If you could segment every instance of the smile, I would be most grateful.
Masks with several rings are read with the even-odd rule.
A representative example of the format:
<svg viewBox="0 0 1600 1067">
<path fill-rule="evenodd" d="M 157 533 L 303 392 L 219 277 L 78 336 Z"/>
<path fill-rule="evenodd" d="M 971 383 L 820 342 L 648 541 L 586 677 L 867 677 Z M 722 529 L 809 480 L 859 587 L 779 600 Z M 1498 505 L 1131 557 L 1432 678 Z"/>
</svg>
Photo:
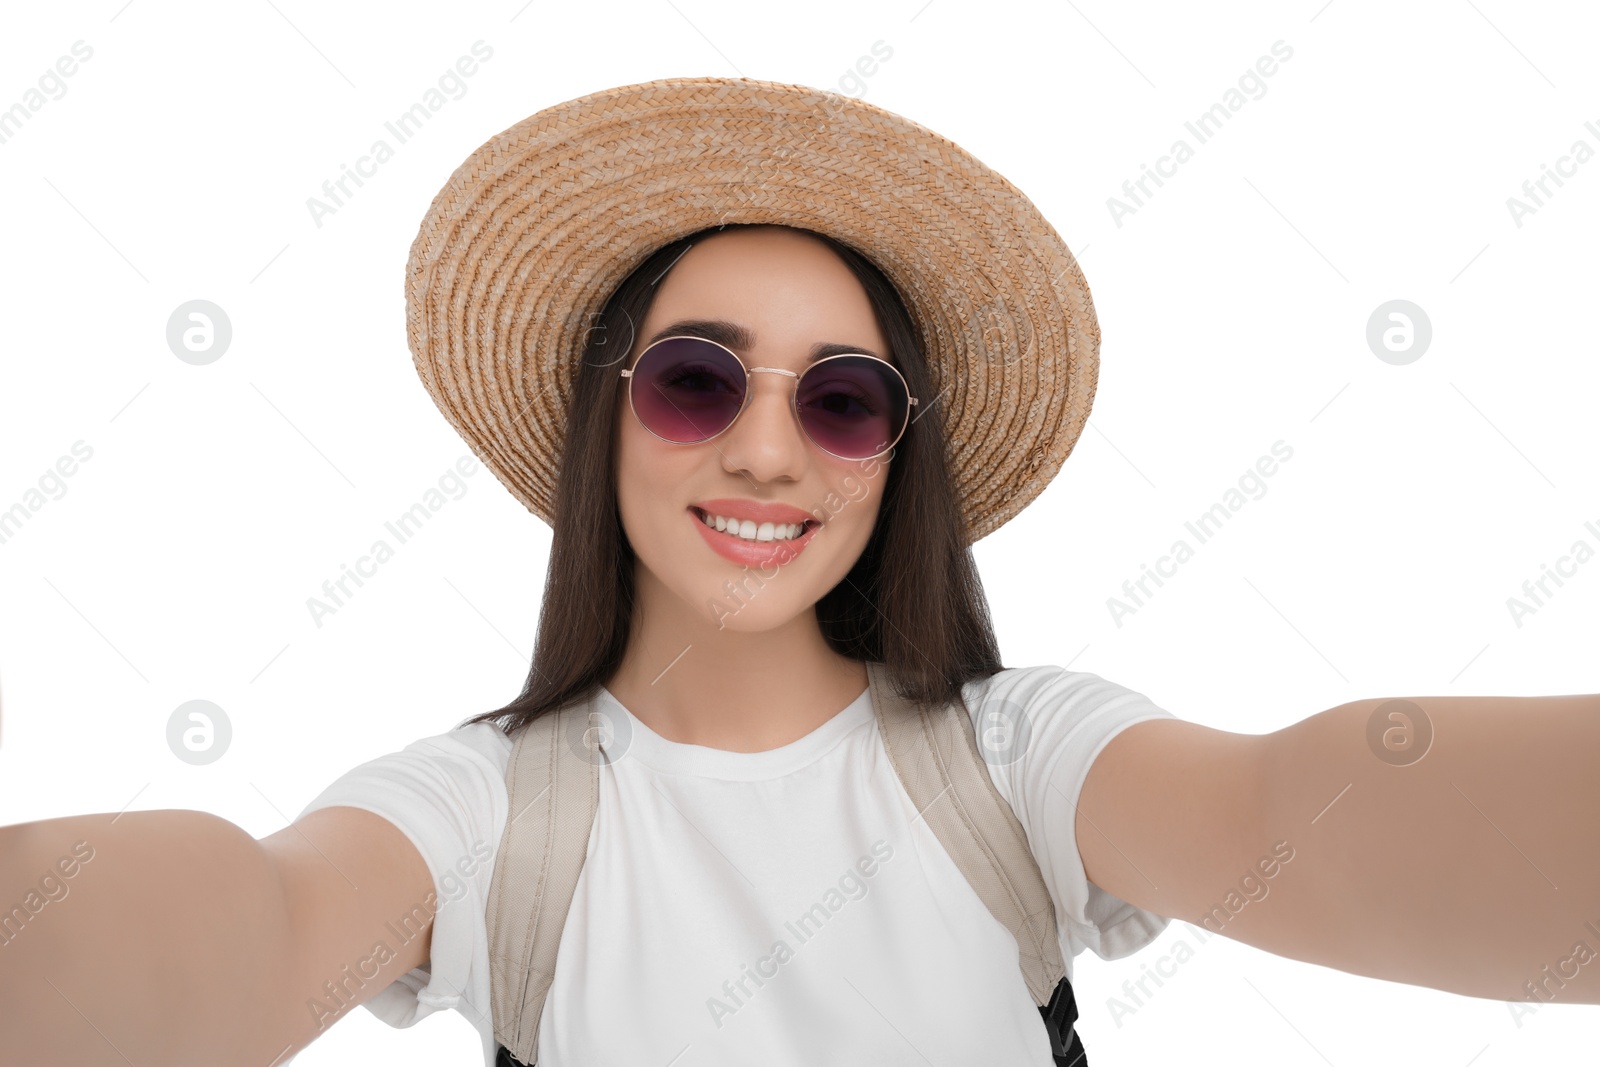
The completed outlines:
<svg viewBox="0 0 1600 1067">
<path fill-rule="evenodd" d="M 808 527 L 816 524 L 810 520 L 805 523 L 779 523 L 765 522 L 758 524 L 751 520 L 740 520 L 712 514 L 696 509 L 692 509 L 705 525 L 748 541 L 796 540 Z"/>
<path fill-rule="evenodd" d="M 801 523 L 756 523 L 751 520 L 739 520 L 713 515 L 691 505 L 688 511 L 696 527 L 712 549 L 730 561 L 746 565 L 785 564 L 796 558 L 821 527 L 821 523 L 811 519 Z"/>
</svg>

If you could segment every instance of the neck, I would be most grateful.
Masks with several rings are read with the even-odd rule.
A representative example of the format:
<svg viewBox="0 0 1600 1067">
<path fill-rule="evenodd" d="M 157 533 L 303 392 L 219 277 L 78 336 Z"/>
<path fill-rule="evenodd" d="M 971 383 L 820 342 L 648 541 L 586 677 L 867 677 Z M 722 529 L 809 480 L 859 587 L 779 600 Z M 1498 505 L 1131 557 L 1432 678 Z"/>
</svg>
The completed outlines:
<svg viewBox="0 0 1600 1067">
<path fill-rule="evenodd" d="M 646 726 L 668 740 L 739 752 L 767 751 L 807 735 L 855 700 L 868 685 L 865 665 L 830 649 L 812 607 L 778 627 L 750 633 L 718 627 L 639 567 L 632 630 L 621 666 L 605 686 Z"/>
</svg>

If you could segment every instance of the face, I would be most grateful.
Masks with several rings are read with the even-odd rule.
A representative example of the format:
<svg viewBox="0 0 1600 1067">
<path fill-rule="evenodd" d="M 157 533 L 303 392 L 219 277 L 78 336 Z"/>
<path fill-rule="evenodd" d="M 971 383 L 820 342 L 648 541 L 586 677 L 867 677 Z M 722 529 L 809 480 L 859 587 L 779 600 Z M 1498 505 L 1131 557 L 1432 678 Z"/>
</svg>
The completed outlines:
<svg viewBox="0 0 1600 1067">
<path fill-rule="evenodd" d="M 754 631 L 775 628 L 808 610 L 849 572 L 872 534 L 892 452 L 867 460 L 843 460 L 821 450 L 806 436 L 793 411 L 795 379 L 785 374 L 750 373 L 746 406 L 730 428 L 708 441 L 683 445 L 662 440 L 644 428 L 629 407 L 624 378 L 618 386 L 618 488 L 621 522 L 638 559 L 637 589 L 646 608 L 668 597 L 719 629 Z M 725 230 L 699 240 L 671 267 L 629 351 L 629 366 L 657 334 L 687 320 L 722 320 L 748 332 L 748 344 L 728 344 L 748 367 L 784 368 L 798 374 L 810 364 L 813 346 L 833 343 L 888 359 L 890 354 L 865 292 L 848 267 L 821 241 L 777 226 Z M 774 534 L 803 519 L 807 527 L 797 540 L 744 540 L 706 525 L 702 515 L 751 521 L 759 531 L 775 505 Z"/>
</svg>

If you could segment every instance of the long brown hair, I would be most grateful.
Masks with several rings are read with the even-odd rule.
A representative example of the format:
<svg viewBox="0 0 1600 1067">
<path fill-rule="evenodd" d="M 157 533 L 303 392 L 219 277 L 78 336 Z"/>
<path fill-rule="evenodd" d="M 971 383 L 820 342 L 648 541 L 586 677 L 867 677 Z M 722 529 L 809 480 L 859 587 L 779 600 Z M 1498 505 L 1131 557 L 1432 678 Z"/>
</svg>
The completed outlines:
<svg viewBox="0 0 1600 1067">
<path fill-rule="evenodd" d="M 509 734 L 541 715 L 587 698 L 616 672 L 622 662 L 633 610 L 635 556 L 620 522 L 615 471 L 618 370 L 629 353 L 615 339 L 632 343 L 634 325 L 645 321 L 662 279 L 695 241 L 730 226 L 718 226 L 692 233 L 658 249 L 617 286 L 588 337 L 573 381 L 556 495 L 554 531 L 533 658 L 522 692 L 506 706 L 471 717 L 461 725 L 494 719 Z M 913 700 L 940 705 L 959 700 L 962 684 L 1003 670 L 985 596 L 965 534 L 964 520 L 949 473 L 940 418 L 917 418 L 894 449 L 874 531 L 850 572 L 814 604 L 821 631 L 832 650 L 852 659 L 882 662 L 899 693 Z M 917 330 L 895 286 L 864 254 L 827 235 L 791 226 L 826 243 L 854 273 L 868 297 L 893 361 L 927 412 L 936 391 Z"/>
</svg>

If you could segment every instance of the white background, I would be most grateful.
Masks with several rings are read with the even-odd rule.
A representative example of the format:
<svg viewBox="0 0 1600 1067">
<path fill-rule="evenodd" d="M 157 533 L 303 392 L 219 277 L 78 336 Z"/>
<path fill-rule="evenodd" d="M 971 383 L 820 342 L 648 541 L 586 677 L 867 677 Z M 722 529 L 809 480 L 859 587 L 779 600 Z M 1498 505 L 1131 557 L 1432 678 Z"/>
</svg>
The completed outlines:
<svg viewBox="0 0 1600 1067">
<path fill-rule="evenodd" d="M 550 534 L 479 466 L 466 489 L 318 629 L 305 604 L 466 452 L 414 375 L 403 331 L 402 267 L 423 211 L 455 166 L 479 144 L 538 109 L 602 88 L 667 76 L 739 75 L 841 89 L 914 119 L 971 150 L 1030 194 L 1081 258 L 1104 329 L 1100 383 L 1089 425 L 1061 474 L 1025 513 L 975 546 L 1009 666 L 1053 662 L 1118 680 L 1187 719 L 1238 732 L 1265 733 L 1352 698 L 1596 692 L 1600 562 L 1590 562 L 1519 628 L 1506 602 L 1600 522 L 1595 457 L 1594 259 L 1600 160 L 1588 162 L 1518 227 L 1506 201 L 1600 122 L 1593 11 L 1495 1 L 1212 5 L 823 2 L 766 11 L 744 3 L 321 5 L 292 0 L 225 5 L 112 0 L 9 8 L 0 45 L 0 107 L 10 107 L 80 39 L 94 54 L 0 151 L 5 339 L 0 387 L 0 510 L 17 503 L 80 438 L 94 453 L 0 550 L 0 823 L 122 809 L 203 808 L 266 836 L 343 770 L 514 697 L 532 645 Z M 1106 1001 L 1193 932 L 1176 922 L 1150 948 L 1124 961 L 1076 960 L 1082 1031 L 1094 1064 L 1218 1063 L 1495 1065 L 1592 1061 L 1595 1007 L 1548 1006 L 1516 1023 L 1506 1004 L 1351 976 L 1212 938 L 1134 1013 L 1114 1021 Z M 453 1013 L 395 1032 L 358 1011 L 296 1062 L 478 1063 L 472 1028 Z M 319 228 L 305 204 L 481 38 L 494 50 L 466 87 Z M 1281 439 L 1294 456 L 1140 611 L 1116 625 L 1106 604 Z M 223 706 L 234 730 L 225 758 L 198 768 L 173 758 L 164 731 L 174 707 L 197 697 Z M 197 297 L 221 305 L 234 327 L 231 348 L 207 367 L 180 362 L 165 343 L 168 315 Z M 1402 367 L 1378 360 L 1365 341 L 1373 309 L 1397 297 L 1424 308 L 1434 336 L 1422 358 Z M 1182 126 L 1211 106 L 1280 39 L 1294 52 L 1214 138 L 1201 145 Z M 1106 202 L 1182 136 L 1196 155 L 1119 227 Z M 860 86 L 839 80 L 879 40 L 893 52 Z M 1395 908 L 1427 907 L 1396 886 Z"/>
</svg>

